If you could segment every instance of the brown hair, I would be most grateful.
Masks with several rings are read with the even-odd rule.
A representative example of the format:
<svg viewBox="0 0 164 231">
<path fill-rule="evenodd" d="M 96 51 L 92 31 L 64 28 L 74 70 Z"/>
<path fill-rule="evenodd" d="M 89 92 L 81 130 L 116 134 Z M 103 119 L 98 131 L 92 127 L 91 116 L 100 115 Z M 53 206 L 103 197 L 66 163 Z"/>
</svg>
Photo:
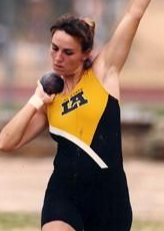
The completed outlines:
<svg viewBox="0 0 164 231">
<path fill-rule="evenodd" d="M 80 41 L 82 50 L 84 52 L 93 48 L 94 39 L 95 25 L 94 21 L 91 20 L 87 18 L 78 18 L 70 15 L 67 15 L 60 17 L 56 22 L 50 29 L 52 35 L 52 37 L 57 30 L 62 30 L 66 32 L 68 34 L 72 36 L 77 38 Z M 84 61 L 84 69 L 87 69 L 91 67 L 92 63 L 91 59 L 89 58 Z"/>
</svg>

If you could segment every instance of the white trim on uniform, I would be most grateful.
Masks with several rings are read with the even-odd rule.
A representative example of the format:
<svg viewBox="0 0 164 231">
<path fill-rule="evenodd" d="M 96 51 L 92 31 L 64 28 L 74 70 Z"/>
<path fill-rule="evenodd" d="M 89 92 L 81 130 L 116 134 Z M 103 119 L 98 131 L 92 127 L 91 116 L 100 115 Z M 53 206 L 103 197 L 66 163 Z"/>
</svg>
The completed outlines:
<svg viewBox="0 0 164 231">
<path fill-rule="evenodd" d="M 59 135 L 67 139 L 76 144 L 88 154 L 102 169 L 107 168 L 108 168 L 108 167 L 102 159 L 86 144 L 82 141 L 76 137 L 62 130 L 52 126 L 49 126 L 49 129 L 50 133 L 57 135 Z"/>
</svg>

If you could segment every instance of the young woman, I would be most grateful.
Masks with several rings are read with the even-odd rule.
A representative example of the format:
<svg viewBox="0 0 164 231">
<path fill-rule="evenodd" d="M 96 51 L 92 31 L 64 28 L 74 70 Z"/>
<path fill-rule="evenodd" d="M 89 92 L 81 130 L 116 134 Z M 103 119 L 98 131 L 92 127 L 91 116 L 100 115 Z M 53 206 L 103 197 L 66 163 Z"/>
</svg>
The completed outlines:
<svg viewBox="0 0 164 231">
<path fill-rule="evenodd" d="M 121 144 L 120 117 L 119 98 L 119 84 L 118 77 L 127 57 L 134 37 L 140 21 L 147 7 L 151 0 L 132 0 L 123 19 L 117 28 L 112 38 L 103 48 L 99 55 L 91 62 L 90 55 L 93 46 L 94 28 L 93 24 L 83 19 L 72 17 L 61 17 L 51 28 L 52 36 L 51 51 L 52 65 L 54 72 L 62 76 L 64 80 L 64 88 L 61 94 L 49 96 L 44 92 L 40 83 L 38 83 L 35 93 L 22 109 L 3 129 L 0 136 L 0 149 L 4 151 L 16 150 L 24 145 L 38 135 L 48 126 L 52 138 L 58 142 L 58 149 L 57 156 L 54 161 L 54 170 L 50 178 L 46 191 L 42 213 L 42 231 L 129 231 L 132 223 L 132 214 L 127 185 L 126 178 L 123 167 Z"/>
</svg>

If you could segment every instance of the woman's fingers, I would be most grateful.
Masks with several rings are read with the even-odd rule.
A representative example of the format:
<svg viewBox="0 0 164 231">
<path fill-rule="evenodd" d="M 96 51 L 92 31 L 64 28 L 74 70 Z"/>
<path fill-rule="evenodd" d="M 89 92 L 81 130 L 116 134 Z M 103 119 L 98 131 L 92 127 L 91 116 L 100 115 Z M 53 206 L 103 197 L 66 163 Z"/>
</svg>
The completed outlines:
<svg viewBox="0 0 164 231">
<path fill-rule="evenodd" d="M 37 81 L 37 86 L 35 92 L 35 93 L 44 103 L 45 104 L 53 103 L 52 102 L 55 96 L 55 94 L 49 95 L 45 92 L 44 92 L 42 84 L 41 85 L 40 80 Z"/>
</svg>

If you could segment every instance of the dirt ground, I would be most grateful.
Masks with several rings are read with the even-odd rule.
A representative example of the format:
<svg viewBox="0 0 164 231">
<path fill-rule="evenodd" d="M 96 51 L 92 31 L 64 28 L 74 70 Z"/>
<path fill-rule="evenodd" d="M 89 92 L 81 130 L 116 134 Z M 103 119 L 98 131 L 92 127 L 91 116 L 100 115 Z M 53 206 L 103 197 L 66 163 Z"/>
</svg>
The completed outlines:
<svg viewBox="0 0 164 231">
<path fill-rule="evenodd" d="M 10 211 L 13 212 L 40 212 L 42 205 L 44 194 L 44 192 L 48 178 L 52 171 L 53 167 L 52 162 L 53 162 L 52 158 L 38 158 L 34 159 L 26 158 L 4 158 L 0 157 L 0 212 Z M 125 161 L 124 165 L 127 176 L 130 191 L 130 195 L 134 213 L 134 219 L 147 220 L 159 221 L 163 221 L 164 207 L 164 163 L 160 162 L 154 162 L 142 160 L 129 159 Z"/>
</svg>

